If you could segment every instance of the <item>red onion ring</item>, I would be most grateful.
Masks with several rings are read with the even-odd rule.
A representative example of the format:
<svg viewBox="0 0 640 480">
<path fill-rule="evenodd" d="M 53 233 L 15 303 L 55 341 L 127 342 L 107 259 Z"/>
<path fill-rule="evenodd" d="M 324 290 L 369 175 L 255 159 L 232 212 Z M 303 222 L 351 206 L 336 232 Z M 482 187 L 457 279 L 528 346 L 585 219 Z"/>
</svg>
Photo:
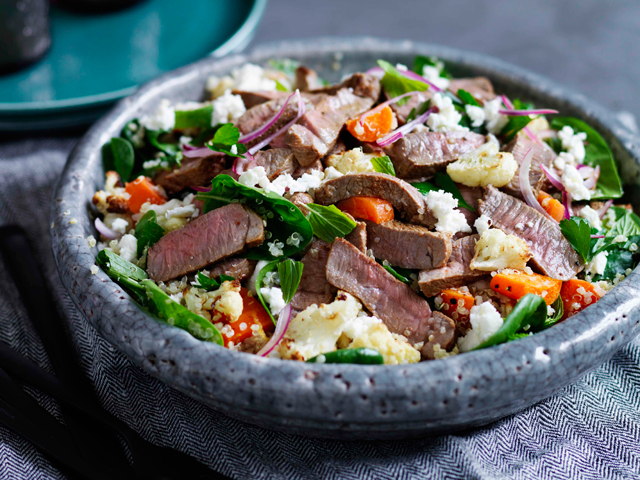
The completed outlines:
<svg viewBox="0 0 640 480">
<path fill-rule="evenodd" d="M 359 121 L 360 125 L 364 125 L 364 120 L 369 116 L 379 112 L 385 107 L 400 100 L 405 97 L 413 95 L 423 93 L 420 91 L 412 91 L 399 96 L 395 97 L 380 104 L 374 108 L 364 113 L 360 116 Z"/>
<path fill-rule="evenodd" d="M 271 338 L 267 343 L 256 355 L 264 357 L 268 356 L 280 342 L 284 336 L 291 322 L 292 310 L 291 304 L 289 303 L 283 308 L 278 317 L 274 333 Z"/>
<path fill-rule="evenodd" d="M 183 150 L 183 156 L 189 158 L 205 158 L 210 156 L 221 155 L 225 154 L 221 152 L 214 151 L 207 147 L 202 147 L 192 150 Z"/>
<path fill-rule="evenodd" d="M 442 92 L 443 90 L 422 76 L 410 70 L 402 71 L 398 70 L 402 75 L 408 78 L 419 81 L 425 83 L 436 92 Z"/>
<path fill-rule="evenodd" d="M 266 132 L 272 125 L 276 123 L 278 119 L 282 116 L 288 104 L 291 99 L 298 91 L 297 91 L 288 96 L 284 104 L 279 111 L 268 120 L 265 124 L 254 131 L 240 137 L 238 141 L 241 143 L 246 143 L 260 136 Z"/>
<path fill-rule="evenodd" d="M 599 217 L 602 219 L 605 215 L 606 213 L 613 204 L 614 200 L 613 199 L 609 199 L 604 205 L 599 212 Z"/>
<path fill-rule="evenodd" d="M 528 137 L 532 140 L 538 143 L 541 143 L 540 139 L 527 127 L 526 126 L 522 129 Z M 503 103 L 507 109 L 508 110 L 515 110 L 515 108 L 513 104 L 506 95 L 502 94 L 501 97 Z"/>
<path fill-rule="evenodd" d="M 105 225 L 103 221 L 99 218 L 96 218 L 94 222 L 95 227 L 101 235 L 110 240 L 114 240 L 122 236 L 122 235 L 114 231 Z"/>
<path fill-rule="evenodd" d="M 374 67 L 366 71 L 365 73 L 371 75 L 381 78 L 384 76 L 384 71 L 381 67 L 377 66 L 378 67 Z"/>
<path fill-rule="evenodd" d="M 232 166 L 232 170 L 236 175 L 240 175 L 246 171 L 256 166 L 256 162 L 254 157 L 251 154 L 247 153 L 245 158 L 240 157 L 236 157 Z"/>
<path fill-rule="evenodd" d="M 285 132 L 301 118 L 306 112 L 306 106 L 298 89 L 295 93 L 298 98 L 298 113 L 295 118 L 288 123 L 280 129 L 275 132 L 271 135 L 249 149 L 249 154 L 253 155 L 262 148 L 267 145 L 275 138 Z"/>
<path fill-rule="evenodd" d="M 428 110 L 424 113 L 415 119 L 383 137 L 379 138 L 376 142 L 379 146 L 384 147 L 388 145 L 393 143 L 404 136 L 404 135 L 409 133 L 415 128 L 426 121 L 430 114 L 438 111 L 437 107 L 433 107 Z"/>
<path fill-rule="evenodd" d="M 562 193 L 562 202 L 565 209 L 564 215 L 565 219 L 569 220 L 571 218 L 572 212 L 572 206 L 571 208 L 572 199 L 571 194 L 565 190 Z"/>
<path fill-rule="evenodd" d="M 521 116 L 536 115 L 555 114 L 560 113 L 556 110 L 550 109 L 533 109 L 529 110 L 499 110 L 499 114 L 510 116 Z"/>
<path fill-rule="evenodd" d="M 535 197 L 530 184 L 529 176 L 532 158 L 533 156 L 533 150 L 531 147 L 524 158 L 519 170 L 519 184 L 521 193 L 524 199 L 529 206 L 535 209 L 549 219 L 555 221 L 542 207 Z"/>
<path fill-rule="evenodd" d="M 591 172 L 587 179 L 585 179 L 583 183 L 585 187 L 589 190 L 593 190 L 596 186 L 600 175 L 600 167 L 598 164 L 595 169 Z"/>
<path fill-rule="evenodd" d="M 605 235 L 591 235 L 590 238 L 595 239 L 605 238 Z"/>
<path fill-rule="evenodd" d="M 212 188 L 212 185 L 211 187 L 195 186 L 191 186 L 190 188 L 196 191 L 206 193 L 211 192 Z"/>
<path fill-rule="evenodd" d="M 561 179 L 553 172 L 542 164 L 539 164 L 540 168 L 552 184 L 555 187 L 562 192 L 566 191 L 565 190 L 564 186 Z"/>
</svg>

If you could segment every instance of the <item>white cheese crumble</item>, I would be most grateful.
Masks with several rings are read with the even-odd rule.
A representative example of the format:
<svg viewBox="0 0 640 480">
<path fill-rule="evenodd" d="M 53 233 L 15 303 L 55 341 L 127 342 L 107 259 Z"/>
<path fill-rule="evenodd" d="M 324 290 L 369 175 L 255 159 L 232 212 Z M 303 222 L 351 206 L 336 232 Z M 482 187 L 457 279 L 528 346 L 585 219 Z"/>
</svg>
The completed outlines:
<svg viewBox="0 0 640 480">
<path fill-rule="evenodd" d="M 529 248 L 525 241 L 518 237 L 513 235 L 507 235 L 502 230 L 496 229 L 488 229 L 483 232 L 475 247 L 475 253 L 469 267 L 476 270 L 489 271 L 494 271 L 506 268 L 511 268 L 524 271 L 527 261 L 532 257 Z"/>
<path fill-rule="evenodd" d="M 592 275 L 598 274 L 603 275 L 607 262 L 608 251 L 604 251 L 597 254 L 585 267 L 585 273 Z"/>
<path fill-rule="evenodd" d="M 458 125 L 462 118 L 462 115 L 456 111 L 451 98 L 445 96 L 438 92 L 433 95 L 430 105 L 439 109 L 438 113 L 431 113 L 427 120 L 427 124 L 432 131 L 440 132 L 457 131 L 468 131 L 468 128 Z"/>
<path fill-rule="evenodd" d="M 340 154 L 331 155 L 325 159 L 325 165 L 333 168 L 341 174 L 351 174 L 369 172 L 375 172 L 371 159 L 377 156 L 373 154 L 364 154 L 362 148 L 358 147 Z"/>
<path fill-rule="evenodd" d="M 458 200 L 454 198 L 451 193 L 439 190 L 437 191 L 431 191 L 425 196 L 426 204 L 438 221 L 436 225 L 436 230 L 454 234 L 458 232 L 471 232 L 471 228 L 468 224 L 466 218 L 462 212 L 457 208 L 458 204 Z"/>
<path fill-rule="evenodd" d="M 450 80 L 446 78 L 440 76 L 444 65 L 442 61 L 437 61 L 435 66 L 427 65 L 423 65 L 422 76 L 435 85 L 439 88 L 446 90 L 450 84 Z"/>
<path fill-rule="evenodd" d="M 230 90 L 226 90 L 224 94 L 215 99 L 212 103 L 213 109 L 211 124 L 214 127 L 219 124 L 223 124 L 235 120 L 245 113 L 246 109 L 242 98 L 238 95 L 233 95 Z"/>
<path fill-rule="evenodd" d="M 502 100 L 499 96 L 494 99 L 484 103 L 484 109 L 486 125 L 485 126 L 489 133 L 496 135 L 500 133 L 504 127 L 508 122 L 508 117 L 499 113 L 499 112 L 503 107 Z"/>
<path fill-rule="evenodd" d="M 112 222 L 110 227 L 113 231 L 122 235 L 126 233 L 127 233 L 129 225 L 129 224 L 126 219 L 120 218 L 115 218 Z"/>
<path fill-rule="evenodd" d="M 168 99 L 161 99 L 155 113 L 141 117 L 139 121 L 142 126 L 150 130 L 161 130 L 168 131 L 173 130 L 175 123 L 175 111 Z"/>
<path fill-rule="evenodd" d="M 554 165 L 557 170 L 564 173 L 565 166 L 568 165 L 575 167 L 577 163 L 575 158 L 572 154 L 565 152 L 560 152 L 554 160 Z"/>
<path fill-rule="evenodd" d="M 137 240 L 135 236 L 128 234 L 124 234 L 120 240 L 114 240 L 110 242 L 109 247 L 117 254 L 125 260 L 133 263 L 137 263 Z"/>
<path fill-rule="evenodd" d="M 517 162 L 511 153 L 507 152 L 500 152 L 498 145 L 492 142 L 487 142 L 478 148 L 458 158 L 455 162 L 451 163 L 447 166 L 447 172 L 453 181 L 472 187 L 492 185 L 496 187 L 501 187 L 509 183 L 516 173 L 519 167 Z"/>
<path fill-rule="evenodd" d="M 325 167 L 323 182 L 336 178 L 343 176 L 343 173 L 339 172 L 336 168 L 330 166 L 326 168 Z"/>
<path fill-rule="evenodd" d="M 487 216 L 483 214 L 482 214 L 475 220 L 474 225 L 479 235 L 480 234 L 481 235 L 490 228 L 491 224 L 491 219 Z"/>
<path fill-rule="evenodd" d="M 465 110 L 472 122 L 472 127 L 478 127 L 482 125 L 485 121 L 486 117 L 485 111 L 482 107 L 473 105 L 465 105 Z"/>
<path fill-rule="evenodd" d="M 576 168 L 570 165 L 565 165 L 562 177 L 562 182 L 567 192 L 571 194 L 573 200 L 579 201 L 580 200 L 590 200 L 591 196 L 591 193 L 588 188 L 584 186 L 584 180 Z"/>
<path fill-rule="evenodd" d="M 269 304 L 270 309 L 273 316 L 277 316 L 282 310 L 286 305 L 283 296 L 282 290 L 277 287 L 261 287 L 260 292 L 265 301 Z"/>
<path fill-rule="evenodd" d="M 478 346 L 498 331 L 503 324 L 503 320 L 500 314 L 496 309 L 491 302 L 488 301 L 472 307 L 470 313 L 470 321 L 472 328 L 466 335 L 458 340 L 458 346 L 461 352 L 468 352 Z"/>
<path fill-rule="evenodd" d="M 145 214 L 151 210 L 156 211 L 157 220 L 158 224 L 164 229 L 166 233 L 184 227 L 190 221 L 198 216 L 200 212 L 193 203 L 196 197 L 196 194 L 189 194 L 183 200 L 177 199 L 173 199 L 161 205 L 152 204 L 148 202 L 144 203 L 141 208 L 139 213 L 133 216 L 134 220 L 138 221 Z"/>
<path fill-rule="evenodd" d="M 231 75 L 220 78 L 213 76 L 208 78 L 206 88 L 211 94 L 213 98 L 223 95 L 226 90 L 232 89 L 246 91 L 275 91 L 277 86 L 276 82 L 268 77 L 264 69 L 257 65 L 248 63 L 239 68 L 232 70 Z"/>
<path fill-rule="evenodd" d="M 561 141 L 563 150 L 572 155 L 577 163 L 583 163 L 585 156 L 585 150 L 584 143 L 586 140 L 587 136 L 585 132 L 574 133 L 574 130 L 569 126 L 564 126 L 558 133 L 558 137 Z"/>
<path fill-rule="evenodd" d="M 280 174 L 272 183 L 268 178 L 265 168 L 261 166 L 257 166 L 242 173 L 237 181 L 244 185 L 253 187 L 257 185 L 262 188 L 267 192 L 274 192 L 282 196 L 286 192 L 292 194 L 300 192 L 308 192 L 317 188 L 322 184 L 325 174 L 318 170 L 313 170 L 309 173 L 305 173 L 300 178 L 295 179 L 289 174 Z"/>
<path fill-rule="evenodd" d="M 587 220 L 592 228 L 596 228 L 599 231 L 602 227 L 602 222 L 598 212 L 589 206 L 585 206 L 579 211 L 579 216 Z"/>
</svg>

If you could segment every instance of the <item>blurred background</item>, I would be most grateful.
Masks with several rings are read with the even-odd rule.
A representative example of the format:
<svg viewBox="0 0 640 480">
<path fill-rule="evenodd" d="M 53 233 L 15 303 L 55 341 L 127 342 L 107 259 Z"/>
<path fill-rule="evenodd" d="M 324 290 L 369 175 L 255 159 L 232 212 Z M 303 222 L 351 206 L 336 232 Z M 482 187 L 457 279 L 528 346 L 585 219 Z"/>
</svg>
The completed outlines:
<svg viewBox="0 0 640 480">
<path fill-rule="evenodd" d="M 640 91 L 635 80 L 640 72 L 640 2 L 627 0 L 608 2 L 596 0 L 541 0 L 528 2 L 501 0 L 450 0 L 445 2 L 424 0 L 324 0 L 320 2 L 292 0 L 77 0 L 0 0 L 0 44 L 9 46 L 10 12 L 23 12 L 23 16 L 33 16 L 51 2 L 50 20 L 51 48 L 47 53 L 34 53 L 35 63 L 16 72 L 0 75 L 0 130 L 24 130 L 85 124 L 100 115 L 109 103 L 132 92 L 135 85 L 215 51 L 219 56 L 265 42 L 291 38 L 361 35 L 410 39 L 473 50 L 495 56 L 556 80 L 615 110 L 637 114 L 640 110 Z M 36 43 L 35 36 L 45 28 L 31 17 L 21 40 L 29 49 L 47 49 L 46 41 Z M 11 52 L 5 47 L 0 56 L 0 69 Z M 85 13 L 101 4 L 99 13 Z M 117 10 L 124 2 L 129 8 Z"/>
</svg>

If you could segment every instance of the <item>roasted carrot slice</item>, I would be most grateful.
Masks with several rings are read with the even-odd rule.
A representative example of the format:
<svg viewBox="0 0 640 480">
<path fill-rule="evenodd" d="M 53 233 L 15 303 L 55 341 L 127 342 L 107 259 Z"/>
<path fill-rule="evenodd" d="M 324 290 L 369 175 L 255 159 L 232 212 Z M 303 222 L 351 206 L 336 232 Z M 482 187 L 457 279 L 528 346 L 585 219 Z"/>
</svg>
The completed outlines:
<svg viewBox="0 0 640 480">
<path fill-rule="evenodd" d="M 565 209 L 564 205 L 560 202 L 547 193 L 543 191 L 539 191 L 537 198 L 538 201 L 545 211 L 554 219 L 559 222 L 564 219 Z"/>
<path fill-rule="evenodd" d="M 459 323 L 465 324 L 469 322 L 470 310 L 475 305 L 475 298 L 469 293 L 463 292 L 457 289 L 443 289 L 437 296 L 435 301 L 436 305 L 440 304 L 439 298 L 442 302 L 442 308 L 441 312 L 454 320 L 458 326 Z"/>
<path fill-rule="evenodd" d="M 359 123 L 360 116 L 354 118 L 347 121 L 346 125 L 349 132 L 357 139 L 363 142 L 374 142 L 379 138 L 392 130 L 394 117 L 390 106 L 386 106 L 378 112 L 366 116 L 361 126 Z"/>
<path fill-rule="evenodd" d="M 394 211 L 391 202 L 386 200 L 373 197 L 359 196 L 355 196 L 342 201 L 337 204 L 337 208 L 357 219 L 369 220 L 380 224 L 394 219 Z"/>
<path fill-rule="evenodd" d="M 233 329 L 233 334 L 230 338 L 223 334 L 224 346 L 229 348 L 240 343 L 253 335 L 254 331 L 252 325 L 260 325 L 265 332 L 273 331 L 274 327 L 271 318 L 260 302 L 257 297 L 249 296 L 247 289 L 241 288 L 240 294 L 243 300 L 243 311 L 237 321 L 226 324 Z"/>
<path fill-rule="evenodd" d="M 143 176 L 141 176 L 126 184 L 125 191 L 131 196 L 127 201 L 129 208 L 133 213 L 139 213 L 141 208 L 144 203 L 149 202 L 152 204 L 163 204 L 167 201 L 165 197 L 158 189 L 151 180 Z"/>
<path fill-rule="evenodd" d="M 588 306 L 596 302 L 601 298 L 592 284 L 586 281 L 577 279 L 573 279 L 565 282 L 562 287 L 560 295 L 563 303 L 563 320 L 572 316 Z"/>
<path fill-rule="evenodd" d="M 509 270 L 496 274 L 491 280 L 490 286 L 495 291 L 509 298 L 517 300 L 529 293 L 537 295 L 543 298 L 548 305 L 552 304 L 557 298 L 560 293 L 562 285 L 562 281 L 538 274 L 529 274 L 514 270 Z"/>
</svg>

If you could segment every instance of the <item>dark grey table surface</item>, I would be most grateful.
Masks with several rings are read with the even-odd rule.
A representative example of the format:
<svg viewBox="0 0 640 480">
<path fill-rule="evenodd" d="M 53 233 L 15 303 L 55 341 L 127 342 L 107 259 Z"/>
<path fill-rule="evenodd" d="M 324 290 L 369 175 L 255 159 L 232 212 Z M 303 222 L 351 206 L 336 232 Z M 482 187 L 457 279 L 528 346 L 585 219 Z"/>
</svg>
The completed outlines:
<svg viewBox="0 0 640 480">
<path fill-rule="evenodd" d="M 423 0 L 271 0 L 252 45 L 287 38 L 303 38 L 322 36 L 366 35 L 430 42 L 485 53 L 526 68 L 577 89 L 591 98 L 615 110 L 626 110 L 637 116 L 640 112 L 640 2 L 631 0 L 449 0 L 442 1 Z"/>
</svg>

